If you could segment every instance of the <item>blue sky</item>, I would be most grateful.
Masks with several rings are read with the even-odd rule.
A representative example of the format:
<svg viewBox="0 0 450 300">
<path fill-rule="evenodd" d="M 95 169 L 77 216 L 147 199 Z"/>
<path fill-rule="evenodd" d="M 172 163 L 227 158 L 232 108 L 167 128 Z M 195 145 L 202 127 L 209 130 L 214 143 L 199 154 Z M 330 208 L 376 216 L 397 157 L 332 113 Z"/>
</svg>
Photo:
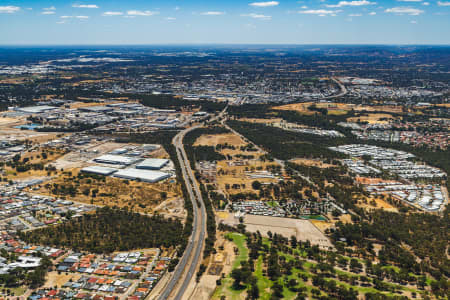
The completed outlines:
<svg viewBox="0 0 450 300">
<path fill-rule="evenodd" d="M 306 0 L 302 1 L 288 0 L 271 1 L 221 0 L 94 0 L 90 1 L 0 0 L 0 44 L 11 45 L 36 44 L 40 45 L 101 44 L 199 44 L 208 43 L 233 44 L 450 44 L 450 0 L 433 1 L 427 0 Z"/>
</svg>

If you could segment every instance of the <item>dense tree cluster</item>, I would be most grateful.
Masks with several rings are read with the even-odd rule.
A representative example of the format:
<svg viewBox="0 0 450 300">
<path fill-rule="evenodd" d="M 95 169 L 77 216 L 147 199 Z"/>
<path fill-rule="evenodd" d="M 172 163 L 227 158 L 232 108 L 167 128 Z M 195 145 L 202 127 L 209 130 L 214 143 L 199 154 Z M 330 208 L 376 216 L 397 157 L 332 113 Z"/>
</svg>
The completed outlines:
<svg viewBox="0 0 450 300">
<path fill-rule="evenodd" d="M 93 214 L 86 214 L 77 218 L 73 218 L 69 221 L 55 226 L 41 228 L 33 231 L 20 233 L 20 237 L 28 243 L 50 245 L 58 247 L 68 247 L 77 251 L 82 250 L 97 253 L 109 253 L 115 251 L 126 251 L 134 249 L 150 248 L 155 247 L 176 247 L 180 243 L 183 232 L 182 224 L 178 221 L 170 219 L 166 219 L 161 216 L 149 216 L 130 212 L 126 210 L 114 208 L 104 207 L 99 209 Z"/>
<path fill-rule="evenodd" d="M 238 132 L 243 135 L 256 144 L 261 146 L 272 155 L 277 158 L 286 160 L 297 157 L 318 158 L 336 158 L 345 156 L 329 149 L 328 147 L 342 144 L 346 139 L 332 139 L 316 135 L 293 132 L 262 124 L 237 121 L 230 120 L 226 123 Z"/>
<path fill-rule="evenodd" d="M 378 255 L 381 262 L 386 265 L 393 264 L 415 273 L 428 272 L 438 279 L 444 276 L 448 277 L 450 274 L 450 261 L 447 256 L 448 250 L 449 233 L 448 229 L 449 223 L 449 209 L 446 209 L 443 217 L 421 213 L 402 214 L 378 210 L 367 216 L 365 221 L 349 224 L 338 223 L 336 231 L 332 234 L 333 240 L 338 241 L 344 237 L 348 246 L 357 246 L 360 248 L 367 249 L 372 252 L 374 242 L 381 243 L 383 246 Z M 407 247 L 400 246 L 405 244 Z"/>
</svg>

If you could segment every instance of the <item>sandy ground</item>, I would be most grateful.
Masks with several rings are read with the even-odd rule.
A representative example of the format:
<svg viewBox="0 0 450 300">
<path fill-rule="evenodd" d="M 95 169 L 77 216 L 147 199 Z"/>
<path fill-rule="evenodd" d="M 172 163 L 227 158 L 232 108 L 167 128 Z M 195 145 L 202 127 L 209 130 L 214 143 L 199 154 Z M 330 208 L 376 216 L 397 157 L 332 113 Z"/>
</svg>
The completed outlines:
<svg viewBox="0 0 450 300">
<path fill-rule="evenodd" d="M 387 124 L 389 121 L 394 119 L 391 114 L 377 113 L 370 113 L 366 116 L 362 116 L 352 117 L 347 119 L 347 122 L 367 122 L 370 124 Z M 387 119 L 389 120 L 384 120 Z"/>
<path fill-rule="evenodd" d="M 316 227 L 308 220 L 303 220 L 287 218 L 282 218 L 266 216 L 246 215 L 244 218 L 244 223 L 246 226 L 246 230 L 250 232 L 255 232 L 259 230 L 261 234 L 267 236 L 267 232 L 269 231 L 280 234 L 285 237 L 289 238 L 292 236 L 296 236 L 298 240 L 303 241 L 309 240 L 312 244 L 321 246 L 322 247 L 333 247 L 333 246 L 327 237 Z M 238 224 L 238 220 L 231 215 L 225 222 L 226 223 L 235 225 Z"/>
<path fill-rule="evenodd" d="M 268 123 L 273 124 L 279 123 L 283 120 L 280 118 L 265 119 L 255 118 L 240 118 L 239 121 L 253 123 L 270 124 Z"/>
<path fill-rule="evenodd" d="M 226 133 L 228 134 L 207 135 L 203 135 L 201 136 L 195 141 L 194 146 L 201 146 L 199 145 L 208 146 L 215 146 L 218 144 L 223 144 L 227 143 L 236 147 L 243 146 L 247 144 L 238 136 L 232 133 Z"/>
<path fill-rule="evenodd" d="M 402 106 L 378 105 L 374 106 L 360 105 L 341 103 L 327 103 L 329 102 L 321 103 L 306 102 L 304 103 L 296 103 L 273 107 L 274 110 L 288 110 L 297 111 L 306 114 L 311 114 L 315 113 L 307 108 L 313 104 L 314 104 L 319 108 L 324 108 L 328 109 L 328 114 L 343 114 L 351 110 L 359 111 L 378 112 L 385 112 L 402 113 Z"/>
<path fill-rule="evenodd" d="M 355 178 L 358 183 L 364 184 L 368 184 L 385 183 L 396 183 L 399 181 L 391 180 L 384 180 L 380 178 L 376 178 L 362 177 L 357 177 Z"/>
<path fill-rule="evenodd" d="M 291 162 L 302 165 L 311 166 L 322 168 L 326 168 L 335 167 L 335 165 L 323 163 L 322 161 L 318 160 L 312 159 L 296 158 L 289 161 Z"/>
<path fill-rule="evenodd" d="M 184 202 L 183 198 L 177 198 L 173 199 L 170 199 L 163 202 L 154 208 L 154 211 L 156 211 L 168 217 L 174 217 L 181 220 L 182 221 L 184 221 L 187 215 L 187 213 L 184 208 Z"/>
<path fill-rule="evenodd" d="M 147 213 L 154 213 L 153 209 L 164 201 L 161 195 L 162 191 L 167 193 L 167 201 L 178 199 L 181 194 L 181 187 L 175 182 L 170 179 L 157 183 L 151 183 L 132 181 L 126 181 L 121 179 L 110 177 L 106 177 L 106 182 L 89 179 L 83 179 L 78 182 L 73 184 L 77 190 L 77 194 L 73 197 L 69 195 L 64 195 L 66 199 L 85 203 L 89 204 L 115 206 L 132 208 L 136 211 Z M 45 195 L 61 197 L 61 195 L 54 195 L 50 189 L 54 183 L 61 185 L 70 185 L 74 181 L 73 176 L 77 176 L 77 170 L 73 169 L 72 176 L 61 175 L 50 182 L 51 185 L 48 189 L 45 184 L 40 188 L 39 193 Z M 94 199 L 91 192 L 98 188 L 97 196 Z M 90 194 L 86 195 L 81 192 L 90 189 Z M 181 208 L 177 209 L 178 214 L 183 215 Z M 175 205 L 171 207 L 172 213 L 175 213 Z"/>
<path fill-rule="evenodd" d="M 273 107 L 274 110 L 284 110 L 297 111 L 304 114 L 313 114 L 317 112 L 309 110 L 308 107 L 314 104 L 319 108 L 325 108 L 329 110 L 329 114 L 341 114 L 345 113 L 355 107 L 355 104 L 337 103 L 329 103 L 327 102 L 323 103 L 306 102 L 302 103 L 296 103 Z"/>
<path fill-rule="evenodd" d="M 333 223 L 327 221 L 317 220 L 310 220 L 311 223 L 316 227 L 323 233 L 324 233 L 326 229 L 332 228 L 334 227 Z"/>
<path fill-rule="evenodd" d="M 72 278 L 73 281 L 77 281 L 81 276 L 73 273 L 62 273 L 58 276 L 58 272 L 54 271 L 50 272 L 49 272 L 47 276 L 47 280 L 44 286 L 46 288 L 51 288 L 57 286 L 59 288 L 68 281 Z"/>
<path fill-rule="evenodd" d="M 262 183 L 275 183 L 279 181 L 278 179 L 266 178 L 262 178 L 254 179 L 249 177 L 245 172 L 247 167 L 251 171 L 253 166 L 255 170 L 259 167 L 265 168 L 265 166 L 276 163 L 262 162 L 258 160 L 251 160 L 246 162 L 246 165 L 242 166 L 229 166 L 227 161 L 219 161 L 217 164 L 217 182 L 221 190 L 231 194 L 242 192 L 258 192 L 253 190 L 251 185 L 253 181 L 257 180 Z M 244 185 L 246 186 L 239 189 L 227 189 L 225 188 L 228 183 L 231 187 L 234 184 Z"/>
<path fill-rule="evenodd" d="M 358 206 L 369 210 L 375 209 L 379 209 L 381 208 L 386 211 L 394 212 L 398 212 L 398 209 L 392 205 L 385 201 L 380 198 L 375 198 L 371 197 L 367 199 L 367 204 L 361 201 L 362 200 L 358 201 Z M 376 206 L 371 205 L 370 203 L 373 199 L 374 202 L 375 200 Z"/>
</svg>

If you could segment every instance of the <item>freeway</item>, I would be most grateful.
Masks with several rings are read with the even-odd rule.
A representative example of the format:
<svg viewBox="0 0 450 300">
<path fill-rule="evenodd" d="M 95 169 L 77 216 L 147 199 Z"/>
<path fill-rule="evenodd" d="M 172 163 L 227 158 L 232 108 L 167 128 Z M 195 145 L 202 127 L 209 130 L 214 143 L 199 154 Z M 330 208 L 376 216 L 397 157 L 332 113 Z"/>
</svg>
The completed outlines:
<svg viewBox="0 0 450 300">
<path fill-rule="evenodd" d="M 329 99 L 341 97 L 347 94 L 348 92 L 344 84 L 336 78 L 334 77 L 332 77 L 332 80 L 339 86 L 340 90 L 341 90 L 339 94 L 333 95 L 326 97 L 325 98 L 325 99 Z"/>
<path fill-rule="evenodd" d="M 180 164 L 183 179 L 185 182 L 186 188 L 192 203 L 194 220 L 193 221 L 193 230 L 182 258 L 178 264 L 172 276 L 157 300 L 173 299 L 178 300 L 182 299 L 190 282 L 194 280 L 196 269 L 201 261 L 201 254 L 206 236 L 206 211 L 203 199 L 200 190 L 198 186 L 183 145 L 183 138 L 188 133 L 203 126 L 204 125 L 200 124 L 181 131 L 173 138 L 172 143 L 176 147 L 177 158 Z M 228 107 L 227 105 L 219 114 L 210 120 L 211 123 L 223 117 Z"/>
<path fill-rule="evenodd" d="M 183 138 L 187 133 L 200 127 L 201 126 L 194 126 L 179 132 L 174 138 L 172 142 L 176 148 L 177 156 L 188 193 L 192 203 L 194 220 L 193 221 L 193 230 L 182 258 L 174 271 L 173 275 L 158 299 L 161 300 L 169 299 L 173 295 L 173 299 L 178 300 L 182 298 L 191 280 L 194 276 L 195 272 L 200 260 L 206 234 L 206 212 L 202 197 L 191 169 L 190 164 L 183 146 Z M 178 283 L 178 290 L 176 294 L 172 295 L 175 291 Z"/>
</svg>

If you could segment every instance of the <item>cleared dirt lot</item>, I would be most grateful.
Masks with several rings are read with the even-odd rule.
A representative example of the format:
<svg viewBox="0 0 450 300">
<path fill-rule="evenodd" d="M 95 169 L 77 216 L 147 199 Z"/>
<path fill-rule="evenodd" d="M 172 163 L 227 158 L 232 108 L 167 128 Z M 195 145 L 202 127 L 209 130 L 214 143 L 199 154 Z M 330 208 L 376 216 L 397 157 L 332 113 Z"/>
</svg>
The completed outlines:
<svg viewBox="0 0 450 300">
<path fill-rule="evenodd" d="M 238 136 L 232 133 L 226 133 L 228 134 L 207 135 L 203 135 L 201 136 L 195 141 L 194 146 L 215 146 L 218 144 L 223 144 L 227 143 L 236 147 L 243 146 L 247 144 Z"/>
<path fill-rule="evenodd" d="M 301 165 L 318 167 L 319 168 L 325 168 L 336 167 L 336 166 L 331 164 L 327 164 L 319 160 L 312 159 L 296 158 L 298 159 L 294 159 L 290 160 L 290 162 L 295 163 Z"/>
<path fill-rule="evenodd" d="M 397 212 L 398 212 L 398 209 L 387 202 L 379 198 L 369 197 L 367 200 L 367 204 L 362 201 L 358 201 L 358 206 L 364 208 L 368 210 L 379 209 L 381 208 L 386 211 Z M 372 204 L 375 203 L 375 205 Z"/>
<path fill-rule="evenodd" d="M 282 218 L 266 216 L 246 215 L 244 218 L 244 222 L 247 231 L 254 232 L 260 231 L 262 235 L 267 236 L 267 232 L 270 231 L 274 233 L 280 234 L 285 237 L 289 238 L 294 235 L 298 240 L 306 242 L 308 240 L 314 245 L 318 245 L 321 247 L 329 247 L 333 248 L 333 246 L 328 238 L 316 227 L 308 220 L 304 220 L 287 218 Z M 238 224 L 239 220 L 231 216 L 224 223 L 232 222 L 234 224 Z"/>
<path fill-rule="evenodd" d="M 347 119 L 348 122 L 367 122 L 370 124 L 385 124 L 394 119 L 392 115 L 388 114 L 380 113 L 369 113 L 368 115 L 353 117 Z"/>
</svg>

